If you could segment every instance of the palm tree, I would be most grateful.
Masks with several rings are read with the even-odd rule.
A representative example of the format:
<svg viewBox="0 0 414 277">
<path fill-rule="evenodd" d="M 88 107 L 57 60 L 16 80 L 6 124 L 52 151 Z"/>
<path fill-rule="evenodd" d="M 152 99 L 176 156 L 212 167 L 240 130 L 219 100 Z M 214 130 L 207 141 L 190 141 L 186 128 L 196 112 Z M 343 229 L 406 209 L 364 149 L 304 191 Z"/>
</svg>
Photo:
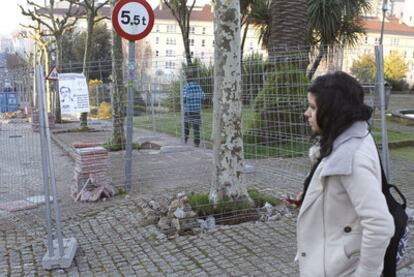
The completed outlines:
<svg viewBox="0 0 414 277">
<path fill-rule="evenodd" d="M 250 22 L 250 14 L 253 7 L 256 1 L 254 0 L 239 0 L 240 12 L 240 24 L 241 28 L 243 31 L 241 41 L 241 60 L 243 60 L 243 52 L 245 43 L 247 36 L 248 31 Z"/>
<path fill-rule="evenodd" d="M 361 21 L 359 19 L 365 11 L 370 10 L 370 0 L 347 0 L 335 1 L 313 0 L 308 0 L 308 15 L 309 27 L 308 34 L 311 44 L 315 45 L 319 53 L 314 61 L 308 74 L 308 79 L 312 78 L 321 61 L 328 53 L 326 50 L 335 46 L 354 46 L 358 40 L 358 38 L 364 31 Z"/>
<path fill-rule="evenodd" d="M 275 50 L 285 49 L 284 50 L 302 47 L 306 44 L 307 22 L 307 4 L 308 0 L 293 0 L 289 1 L 283 0 L 272 0 L 270 6 L 272 17 L 268 47 L 269 57 L 271 60 Z"/>
<path fill-rule="evenodd" d="M 263 48 L 268 49 L 269 45 L 270 29 L 271 28 L 272 14 L 270 9 L 272 0 L 256 0 L 251 7 L 249 18 L 249 22 L 256 30 L 259 36 L 259 42 Z"/>
</svg>

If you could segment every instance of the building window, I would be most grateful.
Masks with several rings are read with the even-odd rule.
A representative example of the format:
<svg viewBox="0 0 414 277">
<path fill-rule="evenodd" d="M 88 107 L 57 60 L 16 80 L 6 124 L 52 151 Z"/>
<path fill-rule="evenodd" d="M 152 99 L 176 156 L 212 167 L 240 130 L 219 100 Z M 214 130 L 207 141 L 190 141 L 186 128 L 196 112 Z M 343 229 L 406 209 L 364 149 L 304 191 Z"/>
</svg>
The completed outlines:
<svg viewBox="0 0 414 277">
<path fill-rule="evenodd" d="M 377 36 L 375 39 L 375 44 L 379 44 L 379 38 Z"/>
<path fill-rule="evenodd" d="M 202 29 L 202 34 L 205 34 L 206 32 L 206 28 L 204 26 Z"/>
<path fill-rule="evenodd" d="M 155 52 L 155 56 L 158 57 L 159 55 L 159 51 L 157 49 Z"/>
<path fill-rule="evenodd" d="M 155 32 L 159 32 L 160 30 L 158 23 L 156 26 L 155 24 Z"/>
<path fill-rule="evenodd" d="M 195 34 L 195 27 L 190 27 L 190 32 L 191 34 Z"/>
<path fill-rule="evenodd" d="M 175 62 L 171 61 L 166 61 L 165 64 L 165 68 L 168 69 L 174 69 L 175 67 Z"/>
<path fill-rule="evenodd" d="M 412 57 L 414 58 L 414 50 L 413 53 Z"/>
<path fill-rule="evenodd" d="M 365 44 L 369 43 L 368 42 L 368 36 L 365 36 Z"/>
<path fill-rule="evenodd" d="M 391 38 L 391 45 L 395 45 L 395 46 L 399 45 L 399 38 Z"/>
<path fill-rule="evenodd" d="M 166 51 L 166 56 L 168 57 L 172 57 L 176 54 L 175 53 L 173 50 L 169 49 L 167 50 Z"/>
<path fill-rule="evenodd" d="M 201 58 L 204 58 L 204 52 L 201 52 Z"/>
<path fill-rule="evenodd" d="M 176 31 L 176 25 L 167 25 L 167 33 L 175 33 Z"/>
<path fill-rule="evenodd" d="M 194 52 L 192 50 L 190 53 L 191 58 L 192 57 L 194 57 Z"/>
<path fill-rule="evenodd" d="M 190 46 L 194 46 L 194 39 L 190 39 Z"/>
<path fill-rule="evenodd" d="M 176 45 L 176 39 L 174 38 L 167 38 L 166 40 L 166 44 L 169 45 Z"/>
<path fill-rule="evenodd" d="M 404 51 L 404 58 L 407 58 L 407 51 Z"/>
<path fill-rule="evenodd" d="M 156 37 L 156 44 L 159 44 L 159 37 Z"/>
<path fill-rule="evenodd" d="M 205 42 L 204 38 L 201 42 L 201 46 L 204 47 L 205 47 Z"/>
</svg>

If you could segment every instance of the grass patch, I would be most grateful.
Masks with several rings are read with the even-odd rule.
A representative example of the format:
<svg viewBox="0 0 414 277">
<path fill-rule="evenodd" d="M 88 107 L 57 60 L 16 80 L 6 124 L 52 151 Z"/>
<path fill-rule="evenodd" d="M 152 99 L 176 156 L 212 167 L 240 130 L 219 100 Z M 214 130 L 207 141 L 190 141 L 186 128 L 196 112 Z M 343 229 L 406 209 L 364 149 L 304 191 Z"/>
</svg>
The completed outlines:
<svg viewBox="0 0 414 277">
<path fill-rule="evenodd" d="M 394 122 L 402 125 L 409 126 L 414 126 L 414 120 L 400 117 L 394 116 L 389 116 L 388 118 L 387 116 L 387 121 Z"/>
<path fill-rule="evenodd" d="M 254 202 L 256 207 L 263 207 L 265 204 L 267 202 L 273 206 L 275 206 L 281 204 L 282 201 L 279 199 L 271 195 L 261 192 L 259 192 L 256 188 L 252 187 L 251 187 L 247 189 L 248 191 L 249 196 L 251 197 Z"/>
<path fill-rule="evenodd" d="M 245 143 L 244 146 L 245 159 L 258 159 L 270 157 L 296 157 L 301 156 L 308 151 L 309 146 L 309 142 L 291 142 L 293 143 L 277 144 L 269 145 L 255 144 L 251 144 Z"/>
<path fill-rule="evenodd" d="M 395 159 L 399 159 L 403 160 L 410 161 L 414 162 L 414 147 L 400 147 L 402 148 L 390 149 L 390 154 L 391 158 Z"/>
<path fill-rule="evenodd" d="M 302 153 L 306 152 L 308 148 L 308 142 L 293 141 L 289 143 L 269 145 L 251 144 L 244 143 L 244 151 L 246 159 L 256 159 L 272 157 L 294 157 L 302 155 Z M 155 130 L 158 132 L 165 133 L 177 137 L 181 136 L 181 112 L 169 112 L 167 113 L 161 113 L 156 115 L 156 123 Z M 200 137 L 202 141 L 213 144 L 211 139 L 212 129 L 212 125 L 213 113 L 211 109 L 204 109 L 201 113 L 201 117 L 202 123 L 200 127 Z M 144 116 L 138 116 L 134 117 L 134 127 L 153 130 L 151 115 L 146 115 Z M 253 108 L 247 106 L 243 108 L 243 126 L 245 126 L 254 119 L 254 112 Z M 191 129 L 190 139 L 191 141 L 193 134 Z"/>
<path fill-rule="evenodd" d="M 387 133 L 388 137 L 388 140 L 390 143 L 404 141 L 414 140 L 414 133 L 404 132 L 390 130 L 389 129 Z M 377 143 L 380 143 L 381 137 L 381 129 L 379 128 L 373 128 L 372 132 Z"/>
<path fill-rule="evenodd" d="M 208 193 L 197 193 L 199 194 L 191 193 L 189 196 L 189 203 L 198 216 L 204 218 L 210 215 L 215 216 L 217 224 L 236 224 L 259 219 L 259 214 L 256 209 L 263 207 L 266 202 L 267 202 L 275 206 L 281 203 L 281 200 L 265 193 L 259 192 L 256 188 L 252 187 L 247 190 L 250 197 L 253 201 L 253 203 L 247 200 L 234 201 L 222 200 L 215 205 L 211 204 L 209 201 L 209 197 Z"/>
<path fill-rule="evenodd" d="M 125 144 L 120 144 L 122 145 L 116 144 L 106 143 L 102 145 L 102 146 L 109 151 L 114 152 L 118 151 L 125 150 L 126 146 Z M 139 143 L 132 143 L 132 150 L 140 150 L 141 147 Z"/>
</svg>

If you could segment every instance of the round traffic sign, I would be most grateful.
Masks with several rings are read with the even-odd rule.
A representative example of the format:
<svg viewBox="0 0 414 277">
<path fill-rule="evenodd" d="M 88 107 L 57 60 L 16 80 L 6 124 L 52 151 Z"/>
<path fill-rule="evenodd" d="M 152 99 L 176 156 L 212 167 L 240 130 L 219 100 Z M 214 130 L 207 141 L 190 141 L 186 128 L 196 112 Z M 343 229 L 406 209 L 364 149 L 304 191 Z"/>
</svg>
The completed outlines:
<svg viewBox="0 0 414 277">
<path fill-rule="evenodd" d="M 149 34 L 153 26 L 154 22 L 154 14 L 152 9 L 150 5 L 144 0 L 120 0 L 116 5 L 112 13 L 112 22 L 115 29 L 118 34 L 124 38 L 131 40 L 138 40 L 143 38 Z"/>
</svg>

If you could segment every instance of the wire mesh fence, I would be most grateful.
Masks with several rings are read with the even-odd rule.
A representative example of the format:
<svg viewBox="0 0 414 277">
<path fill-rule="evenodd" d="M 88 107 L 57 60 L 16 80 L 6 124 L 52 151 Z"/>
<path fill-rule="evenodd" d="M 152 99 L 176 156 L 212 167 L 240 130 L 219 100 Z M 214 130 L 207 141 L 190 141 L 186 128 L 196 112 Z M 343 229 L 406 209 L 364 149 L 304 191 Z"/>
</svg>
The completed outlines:
<svg viewBox="0 0 414 277">
<path fill-rule="evenodd" d="M 156 195 L 181 191 L 208 192 L 212 169 L 212 150 L 214 71 L 211 61 L 196 60 L 192 68 L 182 68 L 182 58 L 160 57 L 145 61 L 137 61 L 134 101 L 134 130 L 133 143 L 140 143 L 140 151 L 133 150 L 132 190 L 143 195 Z M 309 166 L 307 155 L 309 144 L 309 130 L 303 116 L 307 103 L 306 97 L 309 84 L 306 67 L 315 58 L 307 50 L 279 51 L 268 58 L 256 54 L 245 58 L 242 64 L 242 124 L 244 147 L 246 185 L 277 196 L 296 193 L 301 190 L 301 185 Z M 99 190 L 98 181 L 102 173 L 118 192 L 124 190 L 125 172 L 124 127 L 119 128 L 119 121 L 123 122 L 126 114 L 126 69 L 124 61 L 99 61 L 89 64 L 88 71 L 103 77 L 99 80 L 89 80 L 89 98 L 91 109 L 87 116 L 89 129 L 82 129 L 79 120 L 80 114 L 62 114 L 63 122 L 57 122 L 51 130 L 55 142 L 59 147 L 54 147 L 59 199 L 63 215 L 73 213 L 74 201 L 81 200 L 79 193 L 85 190 L 96 193 L 99 198 L 109 196 Z M 0 126 L 1 174 L 1 190 L 0 203 L 11 217 L 12 212 L 8 211 L 15 201 L 26 201 L 31 197 L 37 201 L 42 193 L 39 134 L 34 130 L 30 111 L 36 111 L 36 106 L 30 106 L 36 96 L 33 92 L 30 70 L 14 72 L 26 78 L 19 95 L 27 108 L 21 118 L 2 119 Z M 193 80 L 200 85 L 205 95 L 201 103 L 200 148 L 193 147 L 194 131 L 191 127 L 189 140 L 184 144 L 184 114 L 182 90 L 187 82 L 184 72 L 190 69 L 193 74 Z M 346 57 L 358 57 L 366 52 L 338 50 L 323 59 L 315 76 L 334 70 L 344 70 L 354 74 Z M 12 214 L 27 219 L 26 225 L 30 225 L 29 217 L 43 223 L 43 206 L 37 205 L 32 209 Z M 367 104 L 375 107 L 375 79 L 364 83 Z M 61 73 L 82 72 L 81 64 L 63 64 L 59 69 Z M 123 73 L 115 84 L 112 68 L 113 63 Z M 92 151 L 87 161 L 77 156 L 82 151 Z M 254 215 L 240 207 L 240 212 L 249 218 Z M 50 94 L 57 94 L 57 85 L 51 85 Z M 374 116 L 373 127 L 379 128 L 378 117 Z M 55 113 L 55 103 L 50 106 L 50 113 Z"/>
</svg>

